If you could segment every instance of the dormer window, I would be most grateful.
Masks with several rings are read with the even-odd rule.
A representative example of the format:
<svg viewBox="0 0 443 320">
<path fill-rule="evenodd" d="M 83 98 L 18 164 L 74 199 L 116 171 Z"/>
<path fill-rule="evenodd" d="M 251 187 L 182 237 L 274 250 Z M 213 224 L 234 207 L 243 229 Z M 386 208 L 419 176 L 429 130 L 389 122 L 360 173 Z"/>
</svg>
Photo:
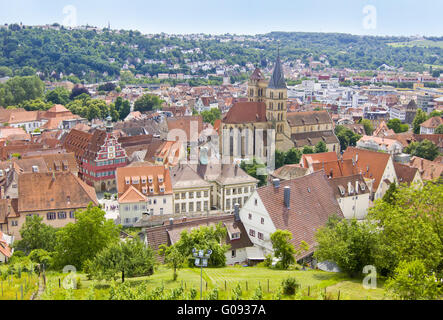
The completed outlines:
<svg viewBox="0 0 443 320">
<path fill-rule="evenodd" d="M 154 193 L 154 189 L 151 185 L 151 187 L 149 187 L 149 191 L 150 193 Z"/>
<path fill-rule="evenodd" d="M 139 184 L 139 180 L 140 181 L 139 177 L 132 177 L 132 183 L 135 184 Z"/>
<path fill-rule="evenodd" d="M 142 192 L 143 194 L 147 194 L 147 188 L 146 187 L 142 187 Z"/>
<path fill-rule="evenodd" d="M 241 238 L 240 237 L 240 233 L 238 232 L 234 233 L 232 233 L 231 238 L 232 240 L 237 239 Z"/>
<path fill-rule="evenodd" d="M 148 177 L 148 181 L 151 185 L 153 182 L 153 177 L 151 176 Z"/>
<path fill-rule="evenodd" d="M 125 177 L 125 181 L 126 185 L 129 185 L 130 183 L 130 178 L 129 177 Z"/>
<path fill-rule="evenodd" d="M 141 177 L 142 184 L 146 184 L 147 178 L 145 177 Z"/>
</svg>

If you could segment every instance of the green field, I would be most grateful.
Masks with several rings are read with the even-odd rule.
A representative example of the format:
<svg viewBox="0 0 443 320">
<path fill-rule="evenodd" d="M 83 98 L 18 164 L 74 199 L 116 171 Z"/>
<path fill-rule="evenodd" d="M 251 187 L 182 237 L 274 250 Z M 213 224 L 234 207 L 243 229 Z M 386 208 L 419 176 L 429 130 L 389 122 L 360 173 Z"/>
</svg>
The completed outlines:
<svg viewBox="0 0 443 320">
<path fill-rule="evenodd" d="M 283 279 L 290 277 L 296 278 L 300 285 L 299 299 L 323 299 L 325 290 L 328 299 L 373 299 L 385 299 L 385 292 L 380 282 L 378 288 L 369 290 L 363 288 L 361 279 L 351 279 L 341 273 L 330 273 L 316 270 L 302 271 L 292 271 L 276 270 L 260 267 L 227 267 L 223 268 L 208 268 L 203 270 L 203 296 L 216 287 L 219 291 L 219 299 L 231 299 L 232 289 L 240 284 L 243 292 L 242 299 L 251 299 L 257 287 L 261 286 L 263 293 L 263 299 L 273 299 L 274 295 L 278 290 Z M 101 300 L 107 300 L 111 282 L 95 282 L 88 280 L 84 274 L 79 274 L 80 280 L 79 290 L 66 290 L 59 286 L 59 278 L 61 285 L 65 274 L 48 274 L 47 287 L 41 298 L 45 300 L 60 300 L 71 299 L 84 300 L 91 299 L 91 287 L 94 283 L 94 299 Z M 172 281 L 172 271 L 161 265 L 152 276 L 126 279 L 132 286 L 143 284 L 147 285 L 147 290 L 152 290 L 163 285 L 167 291 L 181 286 L 187 290 L 194 288 L 200 291 L 200 269 L 188 268 L 180 269 L 177 281 Z M 283 296 L 282 299 L 295 299 L 295 296 Z"/>
<path fill-rule="evenodd" d="M 427 47 L 425 48 L 434 47 L 443 48 L 443 41 L 420 40 L 419 40 L 412 40 L 414 41 L 403 42 L 399 42 L 389 43 L 388 45 L 392 46 L 393 47 L 415 47 L 413 46 L 422 47 Z"/>
<path fill-rule="evenodd" d="M 38 291 L 38 276 L 34 274 L 23 273 L 19 279 L 15 276 L 8 276 L 6 279 L 0 280 L 0 300 L 27 300 L 31 299 L 31 295 Z"/>
</svg>

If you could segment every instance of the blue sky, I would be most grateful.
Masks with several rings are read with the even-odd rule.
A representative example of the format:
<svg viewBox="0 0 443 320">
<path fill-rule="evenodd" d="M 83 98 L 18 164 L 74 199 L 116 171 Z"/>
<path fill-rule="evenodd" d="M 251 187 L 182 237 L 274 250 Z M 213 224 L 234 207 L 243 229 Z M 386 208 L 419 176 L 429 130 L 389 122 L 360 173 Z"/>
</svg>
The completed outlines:
<svg viewBox="0 0 443 320">
<path fill-rule="evenodd" d="M 0 0 L 0 23 L 22 22 L 27 25 L 43 24 L 57 22 L 62 24 L 66 16 L 63 12 L 64 6 L 73 5 L 76 9 L 77 25 L 107 26 L 109 20 L 113 29 L 128 29 L 139 30 L 144 33 L 206 33 L 221 34 L 225 33 L 248 34 L 266 33 L 272 31 L 340 32 L 356 34 L 383 35 L 412 35 L 443 36 L 443 0 L 263 0 L 127 0 Z M 372 28 L 365 28 L 363 23 L 366 15 L 362 10 L 367 4 L 376 9 L 376 25 L 372 24 Z"/>
</svg>

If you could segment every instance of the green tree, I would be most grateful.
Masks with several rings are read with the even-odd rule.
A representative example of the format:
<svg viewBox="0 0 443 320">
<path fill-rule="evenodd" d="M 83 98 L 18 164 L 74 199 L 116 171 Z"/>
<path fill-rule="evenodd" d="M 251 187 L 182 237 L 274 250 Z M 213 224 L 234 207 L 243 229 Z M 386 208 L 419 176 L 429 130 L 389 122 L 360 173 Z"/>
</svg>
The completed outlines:
<svg viewBox="0 0 443 320">
<path fill-rule="evenodd" d="M 86 260 L 92 260 L 96 255 L 99 252 L 109 245 L 118 241 L 119 237 L 120 226 L 115 225 L 113 221 L 105 219 L 105 212 L 98 207 L 94 207 L 91 203 L 86 210 L 80 210 L 75 213 L 76 217 L 76 223 L 69 223 L 57 232 L 57 237 L 56 254 L 55 258 L 58 266 L 70 265 L 74 265 L 78 270 L 82 269 Z"/>
<path fill-rule="evenodd" d="M 130 101 L 128 100 L 124 100 L 120 97 L 117 97 L 116 101 L 115 102 L 115 108 L 119 114 L 119 118 L 120 120 L 124 120 L 130 113 L 131 108 Z"/>
<path fill-rule="evenodd" d="M 415 117 L 412 123 L 413 131 L 415 134 L 419 134 L 420 132 L 420 125 L 428 119 L 428 117 L 426 113 L 421 109 L 418 109 Z"/>
<path fill-rule="evenodd" d="M 304 146 L 303 150 L 302 151 L 303 154 L 313 154 L 314 152 L 314 148 L 310 146 Z"/>
<path fill-rule="evenodd" d="M 190 231 L 183 231 L 179 241 L 177 241 L 175 245 L 179 252 L 183 254 L 188 260 L 190 266 L 194 266 L 194 260 L 192 257 L 192 251 L 194 248 L 198 250 L 206 250 L 211 249 L 212 253 L 208 262 L 208 265 L 214 267 L 222 267 L 226 265 L 226 258 L 225 254 L 230 247 L 230 245 L 224 244 L 222 242 L 226 236 L 226 228 L 221 223 L 216 226 L 203 226 L 197 229 L 194 229 Z"/>
<path fill-rule="evenodd" d="M 267 169 L 265 164 L 258 163 L 254 157 L 252 163 L 247 163 L 247 161 L 242 161 L 240 165 L 240 168 L 246 172 L 249 175 L 259 180 L 259 186 L 263 186 L 266 185 L 267 181 L 267 175 L 261 174 L 264 173 L 260 171 Z"/>
<path fill-rule="evenodd" d="M 28 100 L 23 102 L 18 105 L 19 108 L 23 108 L 28 111 L 33 111 L 40 110 L 45 111 L 51 108 L 54 104 L 51 102 L 46 102 L 41 98 L 37 98 L 39 99 L 32 100 Z"/>
<path fill-rule="evenodd" d="M 42 222 L 44 218 L 37 215 L 33 215 L 31 216 L 27 216 L 25 222 L 20 230 L 21 240 L 17 241 L 14 246 L 18 250 L 23 251 L 29 253 L 34 250 L 39 249 L 45 250 L 49 252 L 54 251 L 56 244 L 56 229 Z"/>
<path fill-rule="evenodd" d="M 17 105 L 23 102 L 28 100 L 32 100 L 43 97 L 44 87 L 44 83 L 36 76 L 27 76 L 23 77 L 14 77 L 10 79 L 5 83 L 0 85 L 0 105 L 5 106 L 10 106 Z"/>
<path fill-rule="evenodd" d="M 374 130 L 373 126 L 370 120 L 366 119 L 361 119 L 360 122 L 364 127 L 364 128 L 366 135 L 371 136 Z"/>
<path fill-rule="evenodd" d="M 407 124 L 402 124 L 400 120 L 398 119 L 392 119 L 388 121 L 387 126 L 388 128 L 393 130 L 396 133 L 400 133 L 408 131 L 409 128 Z"/>
<path fill-rule="evenodd" d="M 295 262 L 295 256 L 303 250 L 307 250 L 307 244 L 303 241 L 302 241 L 300 250 L 296 250 L 294 246 L 290 241 L 292 240 L 292 233 L 287 230 L 277 230 L 271 234 L 271 241 L 273 248 L 274 252 L 274 256 L 280 260 L 277 264 L 277 267 L 283 269 L 288 269 L 289 266 Z"/>
<path fill-rule="evenodd" d="M 181 268 L 185 262 L 186 258 L 177 248 L 177 246 L 173 245 L 169 246 L 169 247 L 164 244 L 159 247 L 159 254 L 163 256 L 164 256 L 164 260 L 167 265 L 172 269 L 173 269 L 173 279 L 175 282 L 178 276 L 177 270 Z"/>
<path fill-rule="evenodd" d="M 383 197 L 383 201 L 393 205 L 395 204 L 396 194 L 397 190 L 396 183 L 391 183 L 388 189 Z"/>
<path fill-rule="evenodd" d="M 443 216 L 442 212 L 443 204 L 443 184 L 437 182 L 429 181 L 421 189 L 414 185 L 408 187 L 400 185 L 395 195 L 395 203 L 391 204 L 382 200 L 376 201 L 374 207 L 369 209 L 368 219 L 381 230 L 375 252 L 375 265 L 382 274 L 391 274 L 401 261 L 408 261 L 421 260 L 429 272 L 435 271 L 441 278 L 443 271 Z"/>
<path fill-rule="evenodd" d="M 286 152 L 285 157 L 285 164 L 298 164 L 300 161 L 302 156 L 302 152 L 298 149 L 294 148 L 292 148 Z"/>
<path fill-rule="evenodd" d="M 443 134 L 443 124 L 439 125 L 435 130 L 434 133 L 437 134 Z"/>
<path fill-rule="evenodd" d="M 136 100 L 134 104 L 134 109 L 135 111 L 146 112 L 156 109 L 160 109 L 163 102 L 157 95 L 147 94 L 146 94 Z"/>
<path fill-rule="evenodd" d="M 125 276 L 132 277 L 145 276 L 153 274 L 155 259 L 153 250 L 149 247 L 146 247 L 139 239 L 131 239 L 133 240 L 114 242 L 112 243 L 101 251 L 91 260 L 85 263 L 88 273 L 91 278 L 111 280 L 112 279 L 116 280 L 120 274 L 123 282 L 125 281 Z"/>
<path fill-rule="evenodd" d="M 315 153 L 323 153 L 328 151 L 326 143 L 323 141 L 319 141 L 315 147 Z"/>
<path fill-rule="evenodd" d="M 13 73 L 12 74 L 12 70 L 8 67 L 4 66 L 0 66 L 0 78 L 7 77 L 11 77 Z"/>
<path fill-rule="evenodd" d="M 211 123 L 213 126 L 215 121 L 215 120 L 220 119 L 221 115 L 221 111 L 217 108 L 213 108 L 208 111 L 205 111 L 201 112 L 202 117 L 204 122 L 209 123 Z"/>
<path fill-rule="evenodd" d="M 434 274 L 429 274 L 426 269 L 422 261 L 418 260 L 414 260 L 412 261 L 401 261 L 396 269 L 395 269 L 393 277 L 387 281 L 385 285 L 386 289 L 392 292 L 394 296 L 402 300 L 429 300 L 441 298 L 442 290 L 438 280 Z"/>
<path fill-rule="evenodd" d="M 70 95 L 70 91 L 63 87 L 56 87 L 55 89 L 48 92 L 47 92 L 45 97 L 47 102 L 51 102 L 54 104 L 60 104 L 65 106 L 69 103 L 70 99 L 69 100 Z"/>
<path fill-rule="evenodd" d="M 335 129 L 335 133 L 340 143 L 341 152 L 346 150 L 348 146 L 356 146 L 357 141 L 360 140 L 361 136 L 355 133 L 351 130 L 341 125 L 337 125 Z"/>
<path fill-rule="evenodd" d="M 420 142 L 413 142 L 408 145 L 404 150 L 405 153 L 411 154 L 411 156 L 415 156 L 423 158 L 429 160 L 433 161 L 439 154 L 439 150 L 437 146 L 429 140 L 426 139 Z"/>
<path fill-rule="evenodd" d="M 362 273 L 364 266 L 373 264 L 374 260 L 374 255 L 373 251 L 377 243 L 377 232 L 374 224 L 366 222 L 359 223 L 354 219 L 350 220 L 344 219 L 340 220 L 336 216 L 332 216 L 328 221 L 327 225 L 322 228 L 316 233 L 315 238 L 318 245 L 314 257 L 320 261 L 332 261 L 336 263 L 342 271 L 353 277 Z"/>
<path fill-rule="evenodd" d="M 276 150 L 275 153 L 275 169 L 277 169 L 285 165 L 285 152 L 278 150 Z"/>
</svg>

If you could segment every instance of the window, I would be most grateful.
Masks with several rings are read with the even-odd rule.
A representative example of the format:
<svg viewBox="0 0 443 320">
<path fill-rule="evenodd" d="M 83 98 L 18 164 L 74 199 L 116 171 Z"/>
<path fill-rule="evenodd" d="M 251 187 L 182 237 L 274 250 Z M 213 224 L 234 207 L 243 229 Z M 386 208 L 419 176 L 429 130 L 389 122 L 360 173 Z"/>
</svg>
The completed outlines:
<svg viewBox="0 0 443 320">
<path fill-rule="evenodd" d="M 175 212 L 176 214 L 180 213 L 180 205 L 179 204 L 175 204 Z"/>
<path fill-rule="evenodd" d="M 196 194 L 197 199 L 198 198 L 201 198 L 201 193 L 199 190 Z"/>
<path fill-rule="evenodd" d="M 244 187 L 244 193 L 248 193 L 248 187 Z"/>
<path fill-rule="evenodd" d="M 263 233 L 259 232 L 258 233 L 258 239 L 263 240 L 264 240 L 264 238 Z"/>
<path fill-rule="evenodd" d="M 163 208 L 160 208 L 160 213 L 162 216 L 163 212 Z"/>
<path fill-rule="evenodd" d="M 74 219 L 75 217 L 75 212 L 74 211 L 70 211 L 70 213 L 69 214 L 71 219 Z"/>
<path fill-rule="evenodd" d="M 11 222 L 11 226 L 15 227 L 18 226 L 18 221 L 16 220 L 12 220 Z"/>
<path fill-rule="evenodd" d="M 259 205 L 258 204 L 258 200 L 256 199 L 254 199 L 255 206 Z"/>
<path fill-rule="evenodd" d="M 195 211 L 200 212 L 201 210 L 201 202 L 199 202 L 201 201 L 197 202 L 197 210 Z"/>
<path fill-rule="evenodd" d="M 189 199 L 193 199 L 194 197 L 194 192 L 189 192 Z"/>
<path fill-rule="evenodd" d="M 243 203 L 245 204 L 247 202 L 248 198 L 249 197 L 244 197 L 244 202 Z"/>
<path fill-rule="evenodd" d="M 134 219 L 133 217 L 133 222 L 136 223 L 138 219 L 136 216 Z"/>
<path fill-rule="evenodd" d="M 129 224 L 130 223 L 130 219 L 129 218 L 125 218 L 125 224 Z"/>
<path fill-rule="evenodd" d="M 250 212 L 248 215 L 248 219 L 251 220 L 252 220 L 252 215 Z"/>
<path fill-rule="evenodd" d="M 154 210 L 152 207 L 150 210 L 150 215 L 153 215 L 154 214 Z"/>
<path fill-rule="evenodd" d="M 163 198 L 163 204 L 166 204 L 167 202 L 166 198 Z"/>
<path fill-rule="evenodd" d="M 232 234 L 231 238 L 234 239 L 239 239 L 240 237 L 240 233 L 236 232 L 237 233 L 232 233 Z"/>
<path fill-rule="evenodd" d="M 47 213 L 47 220 L 55 220 L 56 218 L 56 213 Z"/>
<path fill-rule="evenodd" d="M 204 204 L 204 210 L 207 211 L 208 209 L 208 201 L 205 201 Z"/>
<path fill-rule="evenodd" d="M 179 192 L 178 194 L 177 192 L 175 195 L 175 200 L 179 200 L 180 196 Z"/>
<path fill-rule="evenodd" d="M 186 199 L 186 193 L 181 193 L 181 199 Z"/>
<path fill-rule="evenodd" d="M 251 229 L 249 231 L 249 235 L 253 237 L 255 237 L 255 230 Z"/>
<path fill-rule="evenodd" d="M 208 197 L 208 191 L 204 191 L 204 197 Z"/>
<path fill-rule="evenodd" d="M 181 210 L 182 212 L 186 212 L 186 203 L 182 203 L 181 206 Z"/>
<path fill-rule="evenodd" d="M 124 206 L 124 209 L 126 212 L 129 211 L 129 205 L 125 205 L 127 206 Z"/>
<path fill-rule="evenodd" d="M 230 199 L 226 199 L 226 209 L 228 209 L 229 211 L 230 207 Z"/>
<path fill-rule="evenodd" d="M 192 212 L 194 211 L 194 204 L 195 203 L 191 202 L 189 204 L 189 211 Z"/>
<path fill-rule="evenodd" d="M 235 258 L 236 256 L 236 250 L 232 250 L 232 253 L 231 251 L 232 258 Z"/>
<path fill-rule="evenodd" d="M 264 224 L 264 220 L 265 221 L 263 217 L 261 219 L 261 224 Z"/>
<path fill-rule="evenodd" d="M 134 211 L 138 211 L 138 205 L 133 205 L 133 209 Z"/>
<path fill-rule="evenodd" d="M 58 212 L 58 219 L 66 219 L 67 215 L 66 216 L 66 212 Z"/>
</svg>

